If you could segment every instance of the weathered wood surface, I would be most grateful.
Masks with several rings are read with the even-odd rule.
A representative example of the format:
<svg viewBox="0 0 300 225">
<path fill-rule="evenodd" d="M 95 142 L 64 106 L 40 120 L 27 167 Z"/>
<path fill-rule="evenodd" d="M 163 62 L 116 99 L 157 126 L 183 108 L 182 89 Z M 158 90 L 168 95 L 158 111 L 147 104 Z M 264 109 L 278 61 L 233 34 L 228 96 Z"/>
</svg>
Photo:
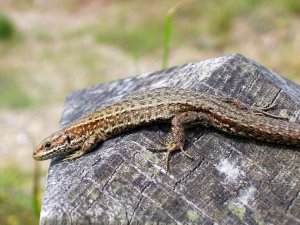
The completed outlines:
<svg viewBox="0 0 300 225">
<path fill-rule="evenodd" d="M 154 125 L 140 128 L 118 136 L 102 144 L 93 152 L 73 161 L 63 162 L 58 158 L 52 161 L 49 171 L 41 216 L 41 224 L 142 224 L 146 222 L 152 224 L 300 224 L 300 150 L 292 148 L 225 135 L 212 129 L 199 127 L 188 129 L 186 149 L 196 159 L 192 161 L 177 152 L 170 161 L 171 169 L 167 174 L 164 170 L 164 153 L 152 153 L 146 148 L 155 147 L 169 136 L 169 125 Z M 284 79 L 273 72 L 240 55 L 236 54 L 186 65 L 100 85 L 70 94 L 66 101 L 61 124 L 63 126 L 83 115 L 101 106 L 115 101 L 139 91 L 165 86 L 179 86 L 183 88 L 206 92 L 214 95 L 233 96 L 248 104 L 267 105 L 275 103 L 279 106 L 270 112 L 277 115 L 288 116 L 291 121 L 299 121 L 300 107 L 300 89 L 298 85 Z"/>
</svg>

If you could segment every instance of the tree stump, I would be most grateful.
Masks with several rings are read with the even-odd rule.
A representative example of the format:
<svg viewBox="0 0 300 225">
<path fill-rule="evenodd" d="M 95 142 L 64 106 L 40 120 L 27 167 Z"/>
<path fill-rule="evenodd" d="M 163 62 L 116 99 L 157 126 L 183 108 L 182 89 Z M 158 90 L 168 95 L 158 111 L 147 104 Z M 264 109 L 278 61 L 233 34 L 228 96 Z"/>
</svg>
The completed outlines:
<svg viewBox="0 0 300 225">
<path fill-rule="evenodd" d="M 165 153 L 153 153 L 146 149 L 160 146 L 170 135 L 170 126 L 166 124 L 155 124 L 150 126 L 144 126 L 117 136 L 99 145 L 96 150 L 75 160 L 64 162 L 57 158 L 51 161 L 41 215 L 40 224 L 192 224 L 300 224 L 300 150 L 295 148 L 237 137 L 221 133 L 212 128 L 194 127 L 186 131 L 186 151 L 195 158 L 192 161 L 179 152 L 174 154 L 170 162 L 170 171 L 166 172 L 164 168 Z M 239 99 L 248 105 L 268 106 L 274 104 L 278 106 L 269 113 L 288 117 L 289 121 L 298 122 L 300 111 L 300 90 L 299 86 L 283 78 L 270 70 L 239 54 L 235 54 L 145 74 L 92 87 L 70 94 L 67 98 L 60 126 L 64 126 L 78 118 L 101 107 L 142 90 L 147 90 L 165 86 L 175 86 L 220 96 L 231 96 Z"/>
</svg>

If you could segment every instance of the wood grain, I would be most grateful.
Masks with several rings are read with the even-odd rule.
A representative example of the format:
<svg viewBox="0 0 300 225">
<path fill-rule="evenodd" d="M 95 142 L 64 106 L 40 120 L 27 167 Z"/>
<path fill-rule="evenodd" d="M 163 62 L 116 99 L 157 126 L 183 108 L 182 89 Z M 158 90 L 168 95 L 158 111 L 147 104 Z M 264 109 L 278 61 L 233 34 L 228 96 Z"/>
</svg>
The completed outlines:
<svg viewBox="0 0 300 225">
<path fill-rule="evenodd" d="M 106 141 L 93 152 L 75 160 L 63 162 L 58 158 L 52 161 L 49 171 L 40 224 L 140 224 L 144 223 L 177 224 L 300 224 L 300 162 L 300 151 L 290 147 L 250 140 L 223 134 L 213 129 L 200 127 L 189 129 L 187 133 L 187 151 L 196 158 L 193 162 L 180 154 L 175 154 L 171 160 L 171 170 L 166 174 L 164 170 L 164 153 L 159 154 L 146 151 L 147 148 L 156 147 L 167 138 L 170 132 L 168 125 L 154 125 L 140 128 Z M 61 124 L 63 126 L 100 107 L 142 90 L 146 90 L 166 86 L 178 86 L 182 88 L 202 91 L 210 94 L 235 97 L 250 105 L 266 105 L 276 103 L 277 107 L 272 113 L 278 115 L 287 116 L 293 121 L 299 122 L 299 109 L 300 89 L 298 85 L 286 80 L 266 68 L 239 54 L 235 54 L 147 74 L 92 87 L 70 94 L 66 101 Z"/>
</svg>

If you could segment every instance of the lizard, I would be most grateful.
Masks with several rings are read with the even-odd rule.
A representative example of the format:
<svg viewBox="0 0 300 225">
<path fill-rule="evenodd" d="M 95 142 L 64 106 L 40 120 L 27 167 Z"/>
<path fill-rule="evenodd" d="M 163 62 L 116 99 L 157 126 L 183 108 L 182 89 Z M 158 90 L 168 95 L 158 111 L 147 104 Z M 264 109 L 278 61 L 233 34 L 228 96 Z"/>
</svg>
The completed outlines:
<svg viewBox="0 0 300 225">
<path fill-rule="evenodd" d="M 300 124 L 287 121 L 279 117 L 266 112 L 267 108 L 250 107 L 241 101 L 235 98 L 223 96 L 216 96 L 205 93 L 173 87 L 164 87 L 141 92 L 100 108 L 89 114 L 78 119 L 47 137 L 36 149 L 33 153 L 33 158 L 37 160 L 44 160 L 60 156 L 64 156 L 64 160 L 73 160 L 95 149 L 98 144 L 107 140 L 119 134 L 140 126 L 156 123 L 171 123 L 171 128 L 172 140 L 160 149 L 148 149 L 154 151 L 166 151 L 166 169 L 169 169 L 170 154 L 174 151 L 179 150 L 185 154 L 188 158 L 193 158 L 184 150 L 185 140 L 185 136 L 184 131 L 186 127 L 201 125 L 204 127 L 213 127 L 219 131 L 234 135 L 270 142 L 292 146 L 300 147 Z"/>
</svg>

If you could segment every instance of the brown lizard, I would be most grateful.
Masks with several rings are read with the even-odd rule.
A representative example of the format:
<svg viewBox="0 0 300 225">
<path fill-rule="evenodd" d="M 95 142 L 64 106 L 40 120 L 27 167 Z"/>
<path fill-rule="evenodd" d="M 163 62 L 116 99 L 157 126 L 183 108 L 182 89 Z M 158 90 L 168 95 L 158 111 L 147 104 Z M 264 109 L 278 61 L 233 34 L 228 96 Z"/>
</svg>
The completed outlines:
<svg viewBox="0 0 300 225">
<path fill-rule="evenodd" d="M 160 150 L 167 151 L 166 162 L 167 170 L 169 166 L 170 153 L 176 150 L 180 150 L 186 155 L 191 158 L 184 150 L 185 138 L 184 131 L 184 127 L 199 124 L 205 127 L 213 127 L 220 131 L 235 135 L 257 139 L 265 141 L 294 146 L 300 146 L 300 124 L 289 122 L 278 118 L 262 110 L 247 106 L 242 102 L 234 98 L 229 97 L 215 96 L 199 92 L 175 88 L 171 88 L 165 87 L 139 93 L 99 109 L 94 112 L 75 121 L 53 134 L 42 142 L 33 153 L 33 158 L 37 160 L 44 160 L 59 156 L 66 155 L 64 160 L 74 159 L 83 155 L 91 151 L 100 143 L 116 135 L 136 127 L 154 123 L 165 122 L 170 122 L 173 141 Z"/>
</svg>

